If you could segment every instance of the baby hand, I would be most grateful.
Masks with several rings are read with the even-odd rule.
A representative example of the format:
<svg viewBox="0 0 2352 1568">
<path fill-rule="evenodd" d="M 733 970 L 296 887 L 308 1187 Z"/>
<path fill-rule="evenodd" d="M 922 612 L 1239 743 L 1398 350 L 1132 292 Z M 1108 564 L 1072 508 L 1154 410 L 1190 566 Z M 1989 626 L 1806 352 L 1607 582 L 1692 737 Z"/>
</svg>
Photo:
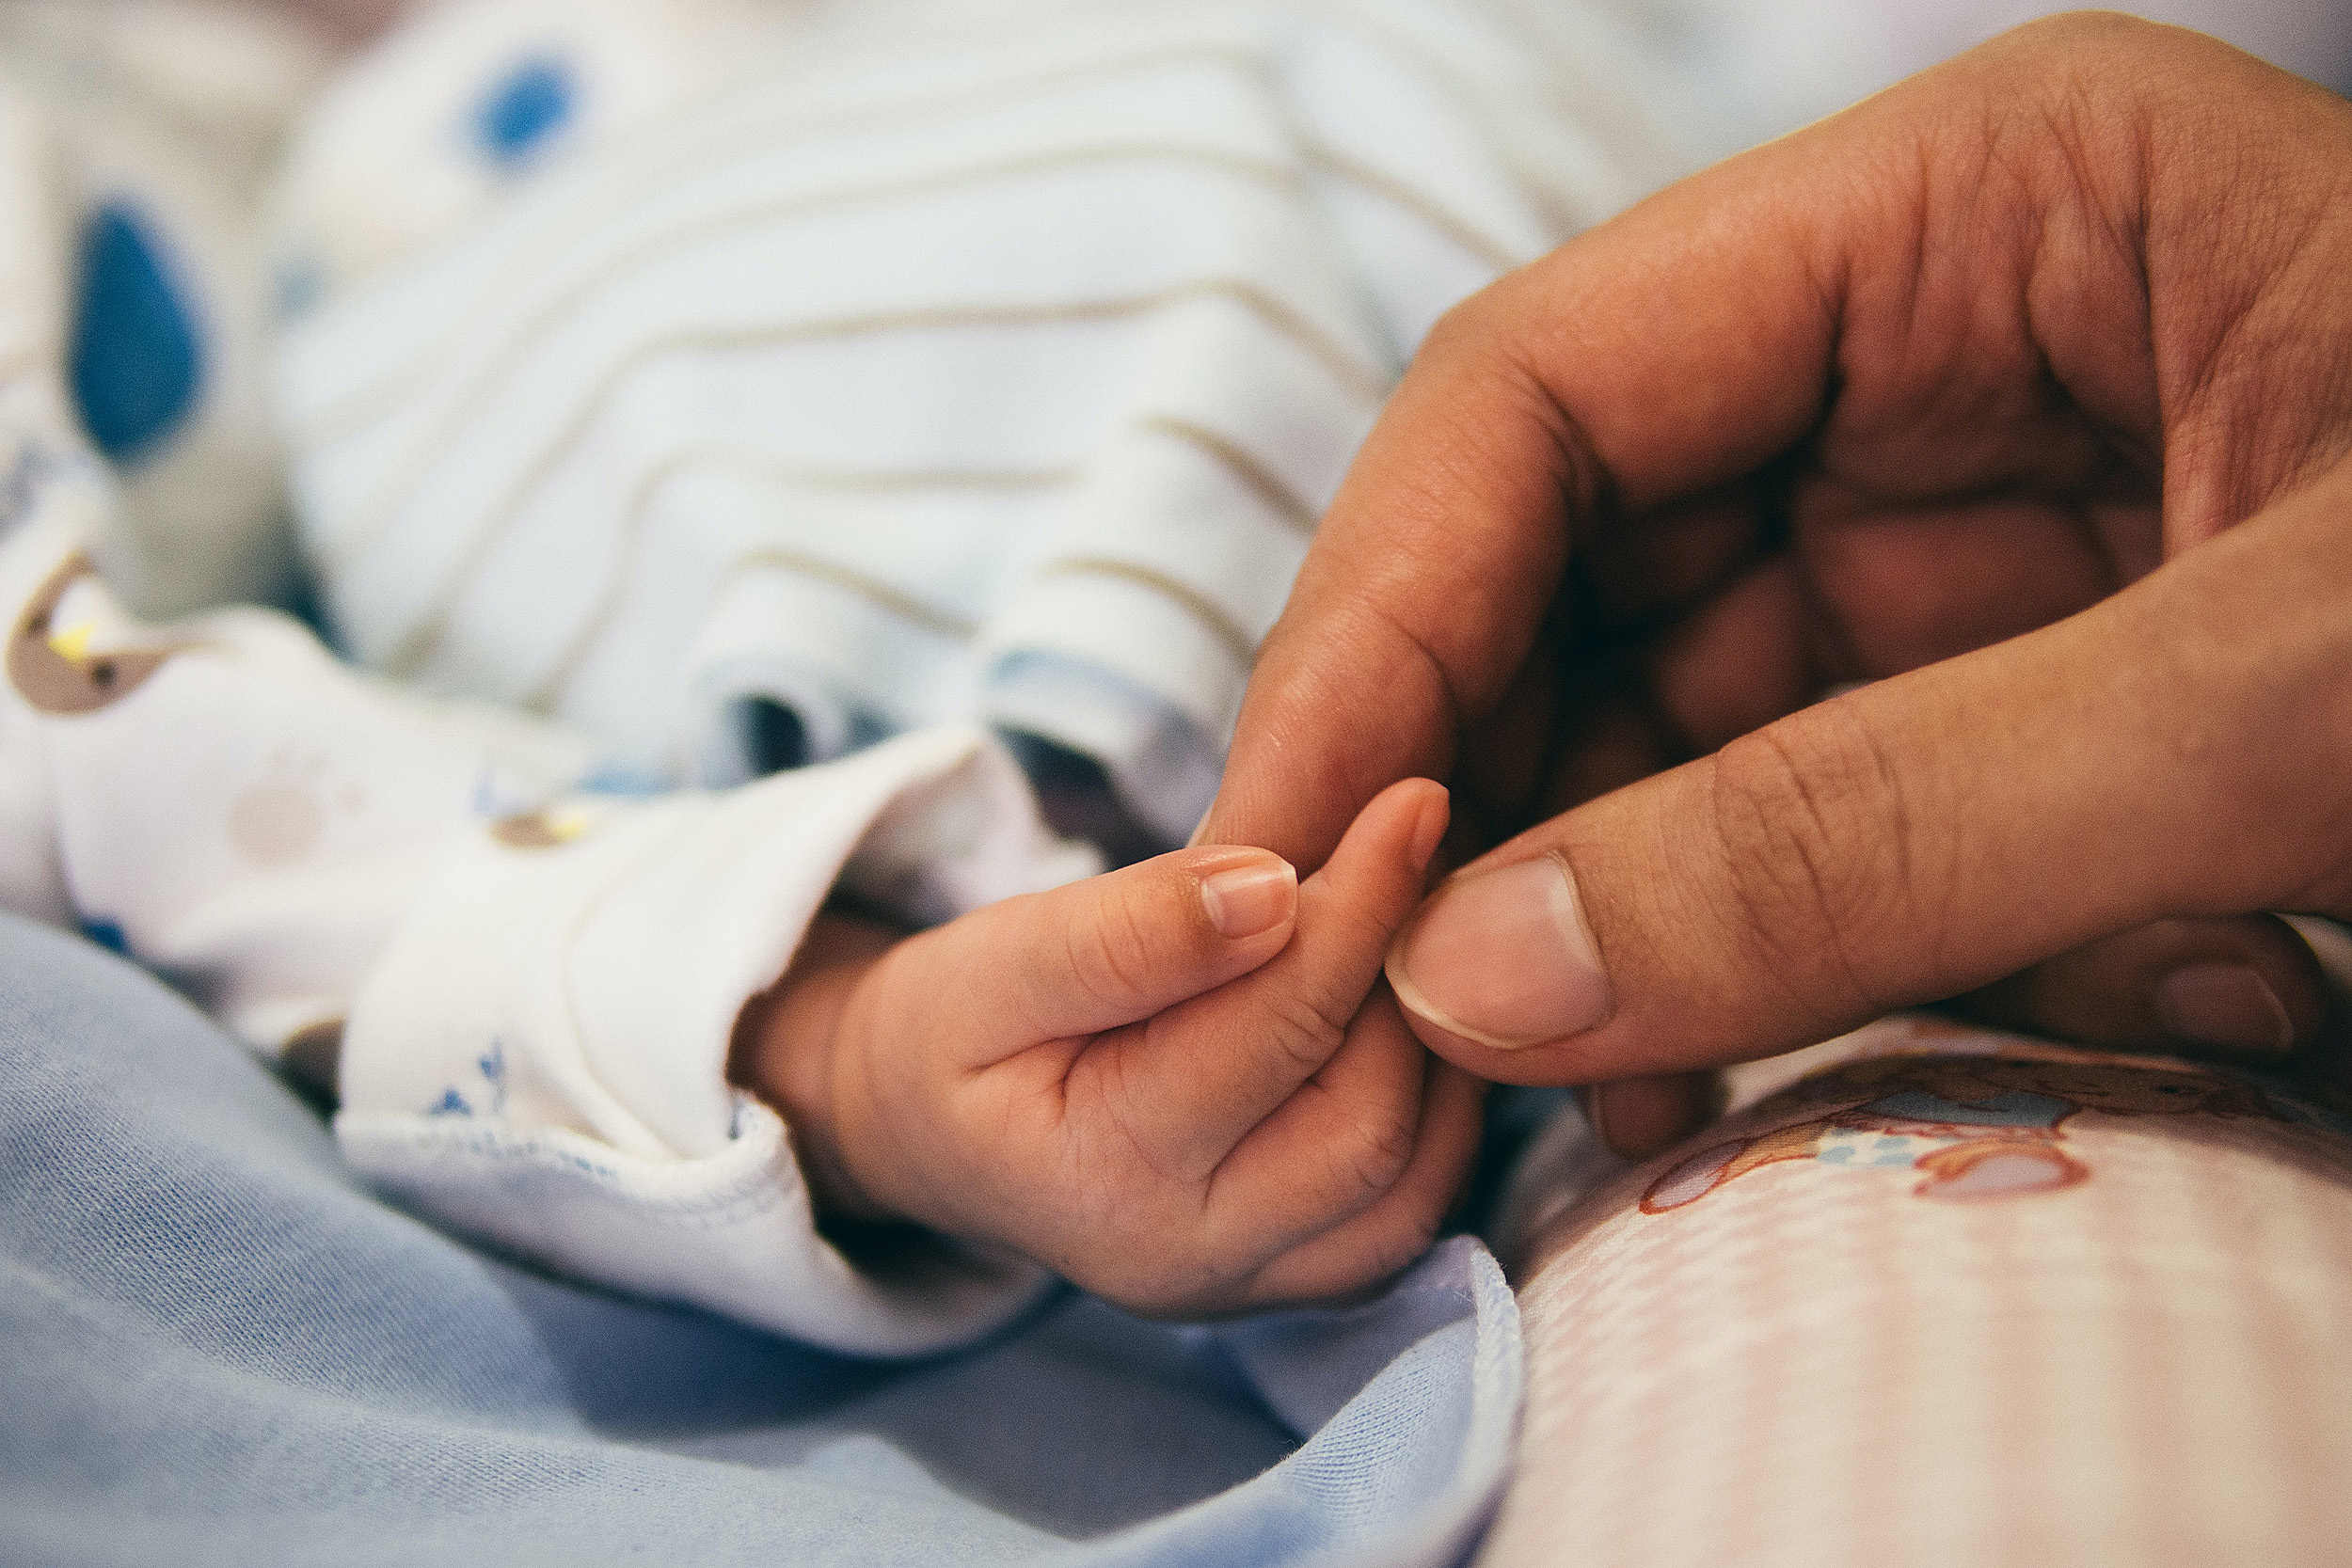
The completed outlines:
<svg viewBox="0 0 2352 1568">
<path fill-rule="evenodd" d="M 1427 781 L 1406 781 L 1369 804 L 1324 868 L 1304 881 L 1269 851 L 1191 848 L 1052 892 L 993 904 L 938 929 L 895 942 L 878 928 L 830 923 L 813 936 L 767 1010 L 748 1015 L 738 1076 L 784 1108 L 820 1206 L 845 1217 L 909 1220 L 967 1239 L 1009 1244 L 1116 1303 L 1145 1313 L 1191 1317 L 1331 1296 L 1380 1280 L 1423 1251 L 1468 1170 L 1478 1132 L 1479 1085 L 1422 1051 L 1379 980 L 1384 950 L 1422 893 L 1424 869 L 1448 819 L 1445 791 Z"/>
</svg>

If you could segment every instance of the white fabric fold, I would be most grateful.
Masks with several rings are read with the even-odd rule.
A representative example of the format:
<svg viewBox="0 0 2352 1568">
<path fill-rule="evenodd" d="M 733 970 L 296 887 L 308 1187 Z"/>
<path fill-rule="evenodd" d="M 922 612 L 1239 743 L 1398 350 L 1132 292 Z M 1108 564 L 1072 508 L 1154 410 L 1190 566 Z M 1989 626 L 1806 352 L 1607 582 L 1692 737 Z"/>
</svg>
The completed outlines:
<svg viewBox="0 0 2352 1568">
<path fill-rule="evenodd" d="M 482 0 L 428 13 L 334 95 L 296 158 L 282 245 L 322 261 L 334 285 L 288 333 L 281 383 L 302 524 L 358 657 L 402 676 L 558 712 L 635 768 L 676 782 L 728 783 L 740 768 L 730 707 L 761 696 L 793 711 L 818 759 L 869 736 L 953 721 L 1011 722 L 1103 764 L 1134 815 L 1181 837 L 1198 813 L 1197 780 L 1218 769 L 1240 692 L 1318 521 L 1401 367 L 1447 306 L 1642 194 L 1678 166 L 1669 135 L 1641 110 L 1653 63 L 1624 30 L 1431 0 L 906 0 L 809 9 L 771 8 L 724 53 L 658 39 L 739 7 L 675 13 L 660 0 Z M 455 107 L 536 78 L 578 106 L 529 164 L 493 179 Z M 342 170 L 397 166 L 410 185 L 474 196 L 398 236 L 353 205 Z M 1035 657 L 1089 668 L 1120 693 L 1073 712 L 997 700 L 996 671 Z M 624 71 L 611 42 L 627 18 L 647 40 Z"/>
<path fill-rule="evenodd" d="M 1033 1300 L 1043 1277 L 1036 1268 L 945 1245 L 920 1278 L 877 1286 L 819 1236 L 775 1114 L 729 1088 L 724 1071 L 735 1022 L 750 998 L 775 981 L 826 896 L 844 874 L 899 906 L 935 915 L 1066 880 L 1097 868 L 1089 853 L 1057 842 L 1038 817 L 1016 765 L 985 733 L 967 727 L 919 732 L 832 765 L 787 773 L 727 794 L 688 794 L 625 807 L 574 800 L 510 823 L 452 856 L 423 893 L 361 990 L 345 1034 L 340 1135 L 354 1164 L 437 1223 L 566 1269 L 846 1351 L 914 1354 L 969 1338 Z"/>
<path fill-rule="evenodd" d="M 134 614 L 91 559 L 124 528 L 122 474 L 91 448 L 69 393 L 72 200 L 59 190 L 60 147 L 50 114 L 13 96 L 0 78 L 0 908 L 81 929 L 167 976 L 260 1053 L 326 1077 L 340 1052 L 348 1108 L 342 1132 L 354 1164 L 433 1216 L 579 1276 L 696 1305 L 845 1351 L 926 1353 L 987 1331 L 1043 1288 L 1039 1270 L 941 1241 L 883 1281 L 862 1274 L 818 1236 L 783 1122 L 725 1083 L 726 1043 L 746 999 L 776 979 L 837 879 L 920 921 L 1095 869 L 1093 858 L 1047 833 L 1010 757 L 976 728 L 929 733 L 739 794 L 638 800 L 553 796 L 585 772 L 593 753 L 577 731 L 516 713 L 406 694 L 339 663 L 295 621 L 252 609 L 151 626 Z"/>
<path fill-rule="evenodd" d="M 726 1083 L 727 1045 L 745 1002 L 777 979 L 829 892 L 841 881 L 914 920 L 930 920 L 1097 870 L 1091 852 L 1054 839 L 1004 748 L 974 726 L 928 731 L 734 792 L 632 800 L 547 793 L 585 765 L 577 736 L 506 714 L 416 700 L 342 668 L 291 621 L 245 610 L 154 628 L 132 618 L 78 554 L 109 496 L 97 467 L 28 415 L 17 450 L 55 453 L 0 540 L 0 605 L 9 632 L 0 702 L 0 904 L 88 930 L 172 978 L 265 1055 L 342 1038 L 340 1137 L 354 1166 L 429 1218 L 557 1269 L 856 1354 L 923 1354 L 987 1333 L 1046 1288 L 1036 1267 L 936 1238 L 884 1280 L 862 1272 L 820 1235 L 782 1120 Z"/>
</svg>

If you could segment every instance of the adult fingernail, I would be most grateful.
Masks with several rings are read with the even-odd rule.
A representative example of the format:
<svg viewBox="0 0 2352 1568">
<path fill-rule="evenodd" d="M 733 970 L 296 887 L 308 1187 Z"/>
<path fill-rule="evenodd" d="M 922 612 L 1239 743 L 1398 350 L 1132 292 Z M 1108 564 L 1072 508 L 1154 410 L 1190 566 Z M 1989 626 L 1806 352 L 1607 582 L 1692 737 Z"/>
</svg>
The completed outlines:
<svg viewBox="0 0 2352 1568">
<path fill-rule="evenodd" d="M 2240 962 L 2206 961 L 2188 964 L 2169 974 L 2153 990 L 2153 1011 L 2164 1031 L 2185 1041 L 2235 1052 L 2280 1055 L 2294 1048 L 2295 1035 L 2292 1020 L 2277 994 L 2256 970 Z"/>
<path fill-rule="evenodd" d="M 1296 901 L 1296 873 L 1287 862 L 1270 857 L 1213 873 L 1201 881 L 1201 898 L 1211 923 L 1224 939 L 1237 940 L 1261 934 L 1291 917 Z"/>
<path fill-rule="evenodd" d="M 1613 999 L 1583 915 L 1572 876 L 1562 858 L 1552 854 L 1451 880 L 1439 888 L 1392 945 L 1386 964 L 1392 986 L 1405 1007 L 1440 1028 L 1495 1049 L 1517 1049 L 1559 1038 L 1592 1027 L 1608 1015 Z"/>
</svg>

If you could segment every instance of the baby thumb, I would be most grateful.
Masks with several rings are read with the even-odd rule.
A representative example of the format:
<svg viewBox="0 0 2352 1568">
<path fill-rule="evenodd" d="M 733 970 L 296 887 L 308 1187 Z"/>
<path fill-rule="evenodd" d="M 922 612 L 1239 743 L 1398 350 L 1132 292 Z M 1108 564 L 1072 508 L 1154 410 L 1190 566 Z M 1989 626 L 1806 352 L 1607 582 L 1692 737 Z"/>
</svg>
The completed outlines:
<svg viewBox="0 0 2352 1568">
<path fill-rule="evenodd" d="M 1284 949 L 1295 921 L 1299 889 L 1295 869 L 1271 851 L 1219 846 L 1176 851 L 1099 877 L 983 908 L 918 939 L 941 996 L 953 998 L 968 1026 L 960 1032 L 967 1066 L 982 1067 L 1043 1041 L 1088 1036 L 1138 1021 L 1254 970 Z"/>
</svg>

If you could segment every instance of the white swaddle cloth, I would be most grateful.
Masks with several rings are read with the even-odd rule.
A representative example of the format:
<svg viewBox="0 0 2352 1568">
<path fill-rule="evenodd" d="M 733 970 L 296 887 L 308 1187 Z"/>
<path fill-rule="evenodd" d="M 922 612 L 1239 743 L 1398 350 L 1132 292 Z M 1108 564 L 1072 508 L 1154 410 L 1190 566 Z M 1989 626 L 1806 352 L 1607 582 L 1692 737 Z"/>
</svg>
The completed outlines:
<svg viewBox="0 0 2352 1568">
<path fill-rule="evenodd" d="M 328 96 L 285 192 L 286 270 L 318 303 L 291 327 L 282 385 L 300 512 L 336 623 L 359 658 L 405 679 L 552 711 L 587 726 L 624 768 L 660 781 L 728 782 L 763 769 L 757 717 L 785 709 L 809 761 L 923 723 L 973 719 L 1041 736 L 1100 760 L 1128 807 L 1171 841 L 1206 807 L 1254 649 L 1279 611 L 1316 521 L 1410 350 L 1447 305 L 1659 183 L 1674 166 L 1645 103 L 1640 53 L 1596 14 L 1401 0 L 1280 4 L 914 0 L 827 7 L 502 0 L 432 12 Z"/>
<path fill-rule="evenodd" d="M 31 235 L 23 214 L 54 206 L 62 220 L 39 231 L 70 292 L 54 312 L 57 357 L 85 433 L 111 470 L 119 500 L 93 546 L 118 593 L 156 616 L 281 591 L 290 562 L 270 397 L 269 314 L 259 212 L 283 135 L 329 67 L 325 46 L 298 26 L 238 8 L 180 0 L 12 0 L 0 7 L 0 100 L 13 122 L 11 152 L 42 191 L 5 198 L 20 241 Z"/>
<path fill-rule="evenodd" d="M 819 1232 L 781 1118 L 726 1081 L 735 1026 L 837 886 L 914 925 L 1088 873 L 1098 860 L 1051 833 L 1014 759 L 968 718 L 1046 736 L 1097 755 L 1170 837 L 1205 799 L 1234 697 L 1324 501 L 1408 346 L 1461 291 L 1627 194 L 1618 162 L 1537 97 L 1469 91 L 1537 39 L 1466 9 L 857 5 L 837 24 L 761 0 L 462 0 L 431 12 L 332 91 L 284 188 L 278 297 L 301 311 L 288 367 L 309 519 L 339 615 L 367 661 L 449 689 L 585 718 L 595 736 L 495 705 L 434 701 L 338 664 L 294 621 L 245 608 L 159 626 L 135 614 L 84 556 L 125 552 L 127 579 L 193 600 L 251 586 L 269 490 L 237 368 L 258 363 L 261 280 L 230 164 L 164 136 L 151 161 L 104 162 L 109 136 L 169 102 L 134 71 L 142 42 L 109 7 L 56 47 L 0 30 L 0 906 L 82 928 L 175 981 L 263 1055 L 342 1101 L 336 1130 L 351 1166 L 434 1222 L 581 1276 L 862 1354 L 926 1354 L 999 1327 L 1047 1286 L 1037 1267 L 943 1242 L 914 1276 L 865 1273 Z M 584 761 L 599 748 L 658 783 L 734 779 L 765 764 L 744 713 L 794 714 L 817 761 L 899 727 L 920 732 L 738 789 L 630 800 Z M 119 64 L 123 103 L 86 117 L 66 90 L 81 45 Z"/>
</svg>

